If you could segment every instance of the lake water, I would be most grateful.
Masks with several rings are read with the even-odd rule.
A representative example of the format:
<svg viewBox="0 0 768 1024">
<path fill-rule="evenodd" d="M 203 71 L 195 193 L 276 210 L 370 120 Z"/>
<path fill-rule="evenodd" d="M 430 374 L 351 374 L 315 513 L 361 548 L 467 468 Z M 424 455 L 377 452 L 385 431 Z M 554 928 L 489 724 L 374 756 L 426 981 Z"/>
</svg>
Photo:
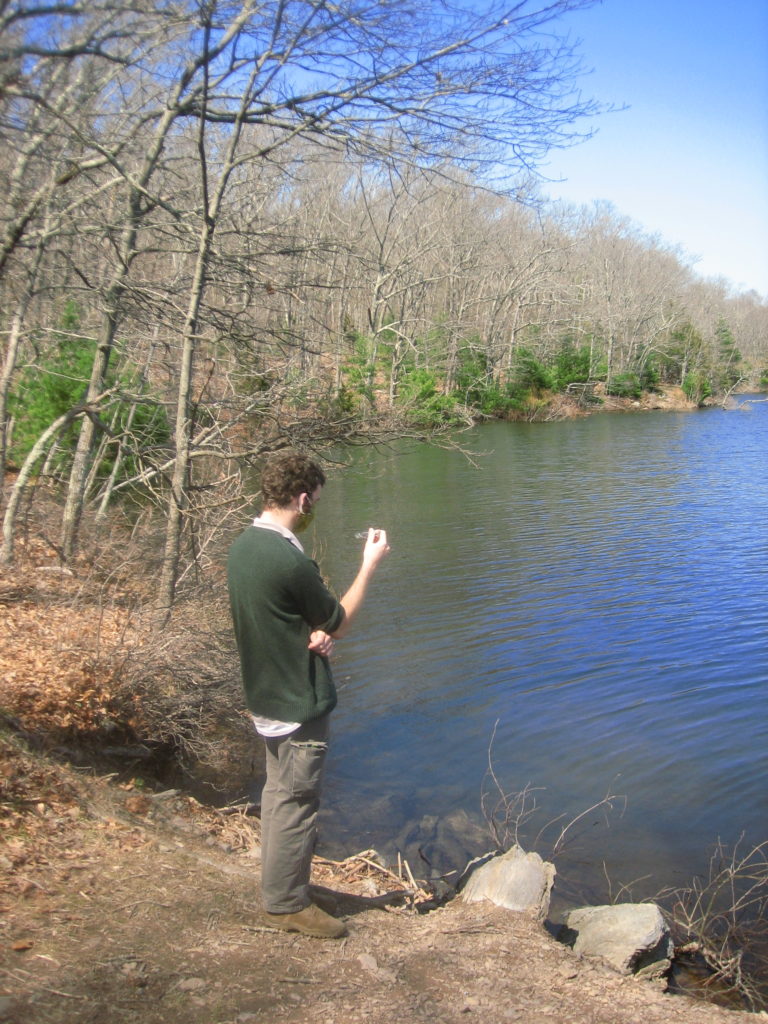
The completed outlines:
<svg viewBox="0 0 768 1024">
<path fill-rule="evenodd" d="M 613 810 L 589 812 L 566 832 L 570 841 L 556 858 L 559 900 L 602 899 L 627 883 L 638 899 L 704 871 L 713 841 L 755 845 L 768 837 L 768 403 L 742 399 L 740 409 L 676 413 L 598 414 L 582 420 L 544 424 L 488 424 L 459 437 L 474 456 L 421 445 L 361 454 L 350 468 L 331 474 L 308 542 L 339 593 L 356 572 L 362 543 L 353 535 L 369 525 L 386 527 L 393 550 L 380 569 L 353 635 L 337 644 L 336 675 L 340 694 L 322 818 L 322 853 L 341 857 L 372 846 L 392 858 L 399 849 L 417 874 L 426 870 L 418 848 L 437 872 L 463 866 L 457 861 L 493 846 L 480 802 L 490 760 L 500 787 L 507 795 L 529 788 L 537 809 L 519 828 L 522 845 L 546 853 L 564 825 L 609 794 L 617 795 Z"/>
</svg>

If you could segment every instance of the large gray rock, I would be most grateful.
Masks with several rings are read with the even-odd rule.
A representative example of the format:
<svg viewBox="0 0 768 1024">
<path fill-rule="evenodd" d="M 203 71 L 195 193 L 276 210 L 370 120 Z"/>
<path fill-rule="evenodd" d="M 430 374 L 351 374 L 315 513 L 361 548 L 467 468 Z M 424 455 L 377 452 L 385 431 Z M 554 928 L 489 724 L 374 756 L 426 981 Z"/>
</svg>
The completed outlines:
<svg viewBox="0 0 768 1024">
<path fill-rule="evenodd" d="M 462 899 L 469 903 L 487 900 L 511 910 L 531 912 L 539 919 L 545 918 L 549 908 L 550 895 L 556 873 L 554 865 L 545 861 L 536 853 L 527 853 L 518 846 L 513 846 L 508 852 L 477 863 L 477 867 L 470 864 L 460 883 Z"/>
<path fill-rule="evenodd" d="M 564 917 L 565 931 L 562 937 L 578 953 L 589 956 L 600 956 L 621 972 L 640 974 L 649 977 L 659 977 L 669 970 L 674 949 L 668 927 L 658 906 L 651 903 L 638 904 L 621 904 L 581 908 L 569 911 Z"/>
</svg>

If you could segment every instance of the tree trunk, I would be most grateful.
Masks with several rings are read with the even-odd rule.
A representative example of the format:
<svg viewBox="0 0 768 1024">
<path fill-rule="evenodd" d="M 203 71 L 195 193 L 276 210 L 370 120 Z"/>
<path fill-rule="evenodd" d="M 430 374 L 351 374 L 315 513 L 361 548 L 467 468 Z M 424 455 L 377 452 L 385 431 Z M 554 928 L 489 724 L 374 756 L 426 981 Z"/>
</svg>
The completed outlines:
<svg viewBox="0 0 768 1024">
<path fill-rule="evenodd" d="M 93 402 L 78 406 L 68 411 L 56 419 L 41 435 L 25 459 L 11 493 L 3 522 L 3 544 L 0 553 L 0 564 L 9 564 L 14 558 L 15 520 L 23 494 L 36 464 L 49 442 L 68 426 L 77 417 L 95 411 L 99 403 L 112 392 L 108 391 L 95 397 Z"/>
<path fill-rule="evenodd" d="M 73 459 L 62 520 L 61 545 L 63 557 L 68 561 L 73 557 L 76 546 L 90 463 L 97 428 L 91 417 L 86 417 L 80 429 Z M 117 297 L 122 292 L 124 277 L 127 272 L 127 263 L 121 259 L 118 272 L 118 279 L 110 290 L 112 301 L 108 305 L 102 329 L 102 336 L 95 353 L 86 401 L 91 404 L 97 395 L 104 389 L 117 326 Z"/>
<path fill-rule="evenodd" d="M 10 383 L 16 365 L 24 311 L 28 300 L 26 295 L 20 302 L 13 317 L 9 334 L 9 339 L 0 382 L 0 507 L 3 501 L 5 469 L 10 439 L 9 428 L 8 400 L 10 392 Z"/>
</svg>

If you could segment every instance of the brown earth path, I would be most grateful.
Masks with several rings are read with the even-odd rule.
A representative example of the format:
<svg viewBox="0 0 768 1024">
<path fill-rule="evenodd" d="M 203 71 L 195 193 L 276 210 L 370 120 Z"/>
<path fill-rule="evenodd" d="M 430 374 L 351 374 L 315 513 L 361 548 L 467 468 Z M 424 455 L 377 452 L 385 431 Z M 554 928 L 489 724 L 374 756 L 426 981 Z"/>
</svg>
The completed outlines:
<svg viewBox="0 0 768 1024">
<path fill-rule="evenodd" d="M 622 977 L 600 963 L 582 959 L 555 941 L 533 920 L 486 904 L 467 906 L 456 901 L 424 915 L 375 905 L 376 879 L 319 863 L 316 882 L 339 893 L 339 911 L 348 921 L 349 937 L 333 943 L 264 929 L 258 925 L 258 842 L 251 819 L 223 815 L 180 793 L 151 794 L 83 773 L 28 750 L 9 732 L 0 735 L 0 1021 L 10 1024 L 262 1024 L 384 1024 L 430 1021 L 459 1024 L 474 1020 L 495 1024 L 732 1024 L 758 1018 L 662 991 L 649 983 Z"/>
</svg>

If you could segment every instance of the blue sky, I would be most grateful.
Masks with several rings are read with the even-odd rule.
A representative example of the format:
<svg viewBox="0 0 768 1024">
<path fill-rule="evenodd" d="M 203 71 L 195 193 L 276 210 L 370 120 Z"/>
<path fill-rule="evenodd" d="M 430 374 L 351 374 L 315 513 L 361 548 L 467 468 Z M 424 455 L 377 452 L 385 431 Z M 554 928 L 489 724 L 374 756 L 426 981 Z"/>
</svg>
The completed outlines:
<svg viewBox="0 0 768 1024">
<path fill-rule="evenodd" d="M 768 3 L 764 0 L 665 0 L 604 0 L 588 10 L 572 13 L 561 23 L 581 44 L 579 50 L 592 73 L 582 80 L 582 91 L 600 101 L 628 109 L 602 115 L 592 123 L 597 135 L 572 149 L 553 152 L 543 173 L 565 181 L 544 185 L 545 194 L 577 204 L 606 199 L 644 230 L 682 248 L 686 257 L 698 257 L 694 270 L 705 277 L 725 277 L 739 290 L 753 289 L 768 298 Z"/>
</svg>

